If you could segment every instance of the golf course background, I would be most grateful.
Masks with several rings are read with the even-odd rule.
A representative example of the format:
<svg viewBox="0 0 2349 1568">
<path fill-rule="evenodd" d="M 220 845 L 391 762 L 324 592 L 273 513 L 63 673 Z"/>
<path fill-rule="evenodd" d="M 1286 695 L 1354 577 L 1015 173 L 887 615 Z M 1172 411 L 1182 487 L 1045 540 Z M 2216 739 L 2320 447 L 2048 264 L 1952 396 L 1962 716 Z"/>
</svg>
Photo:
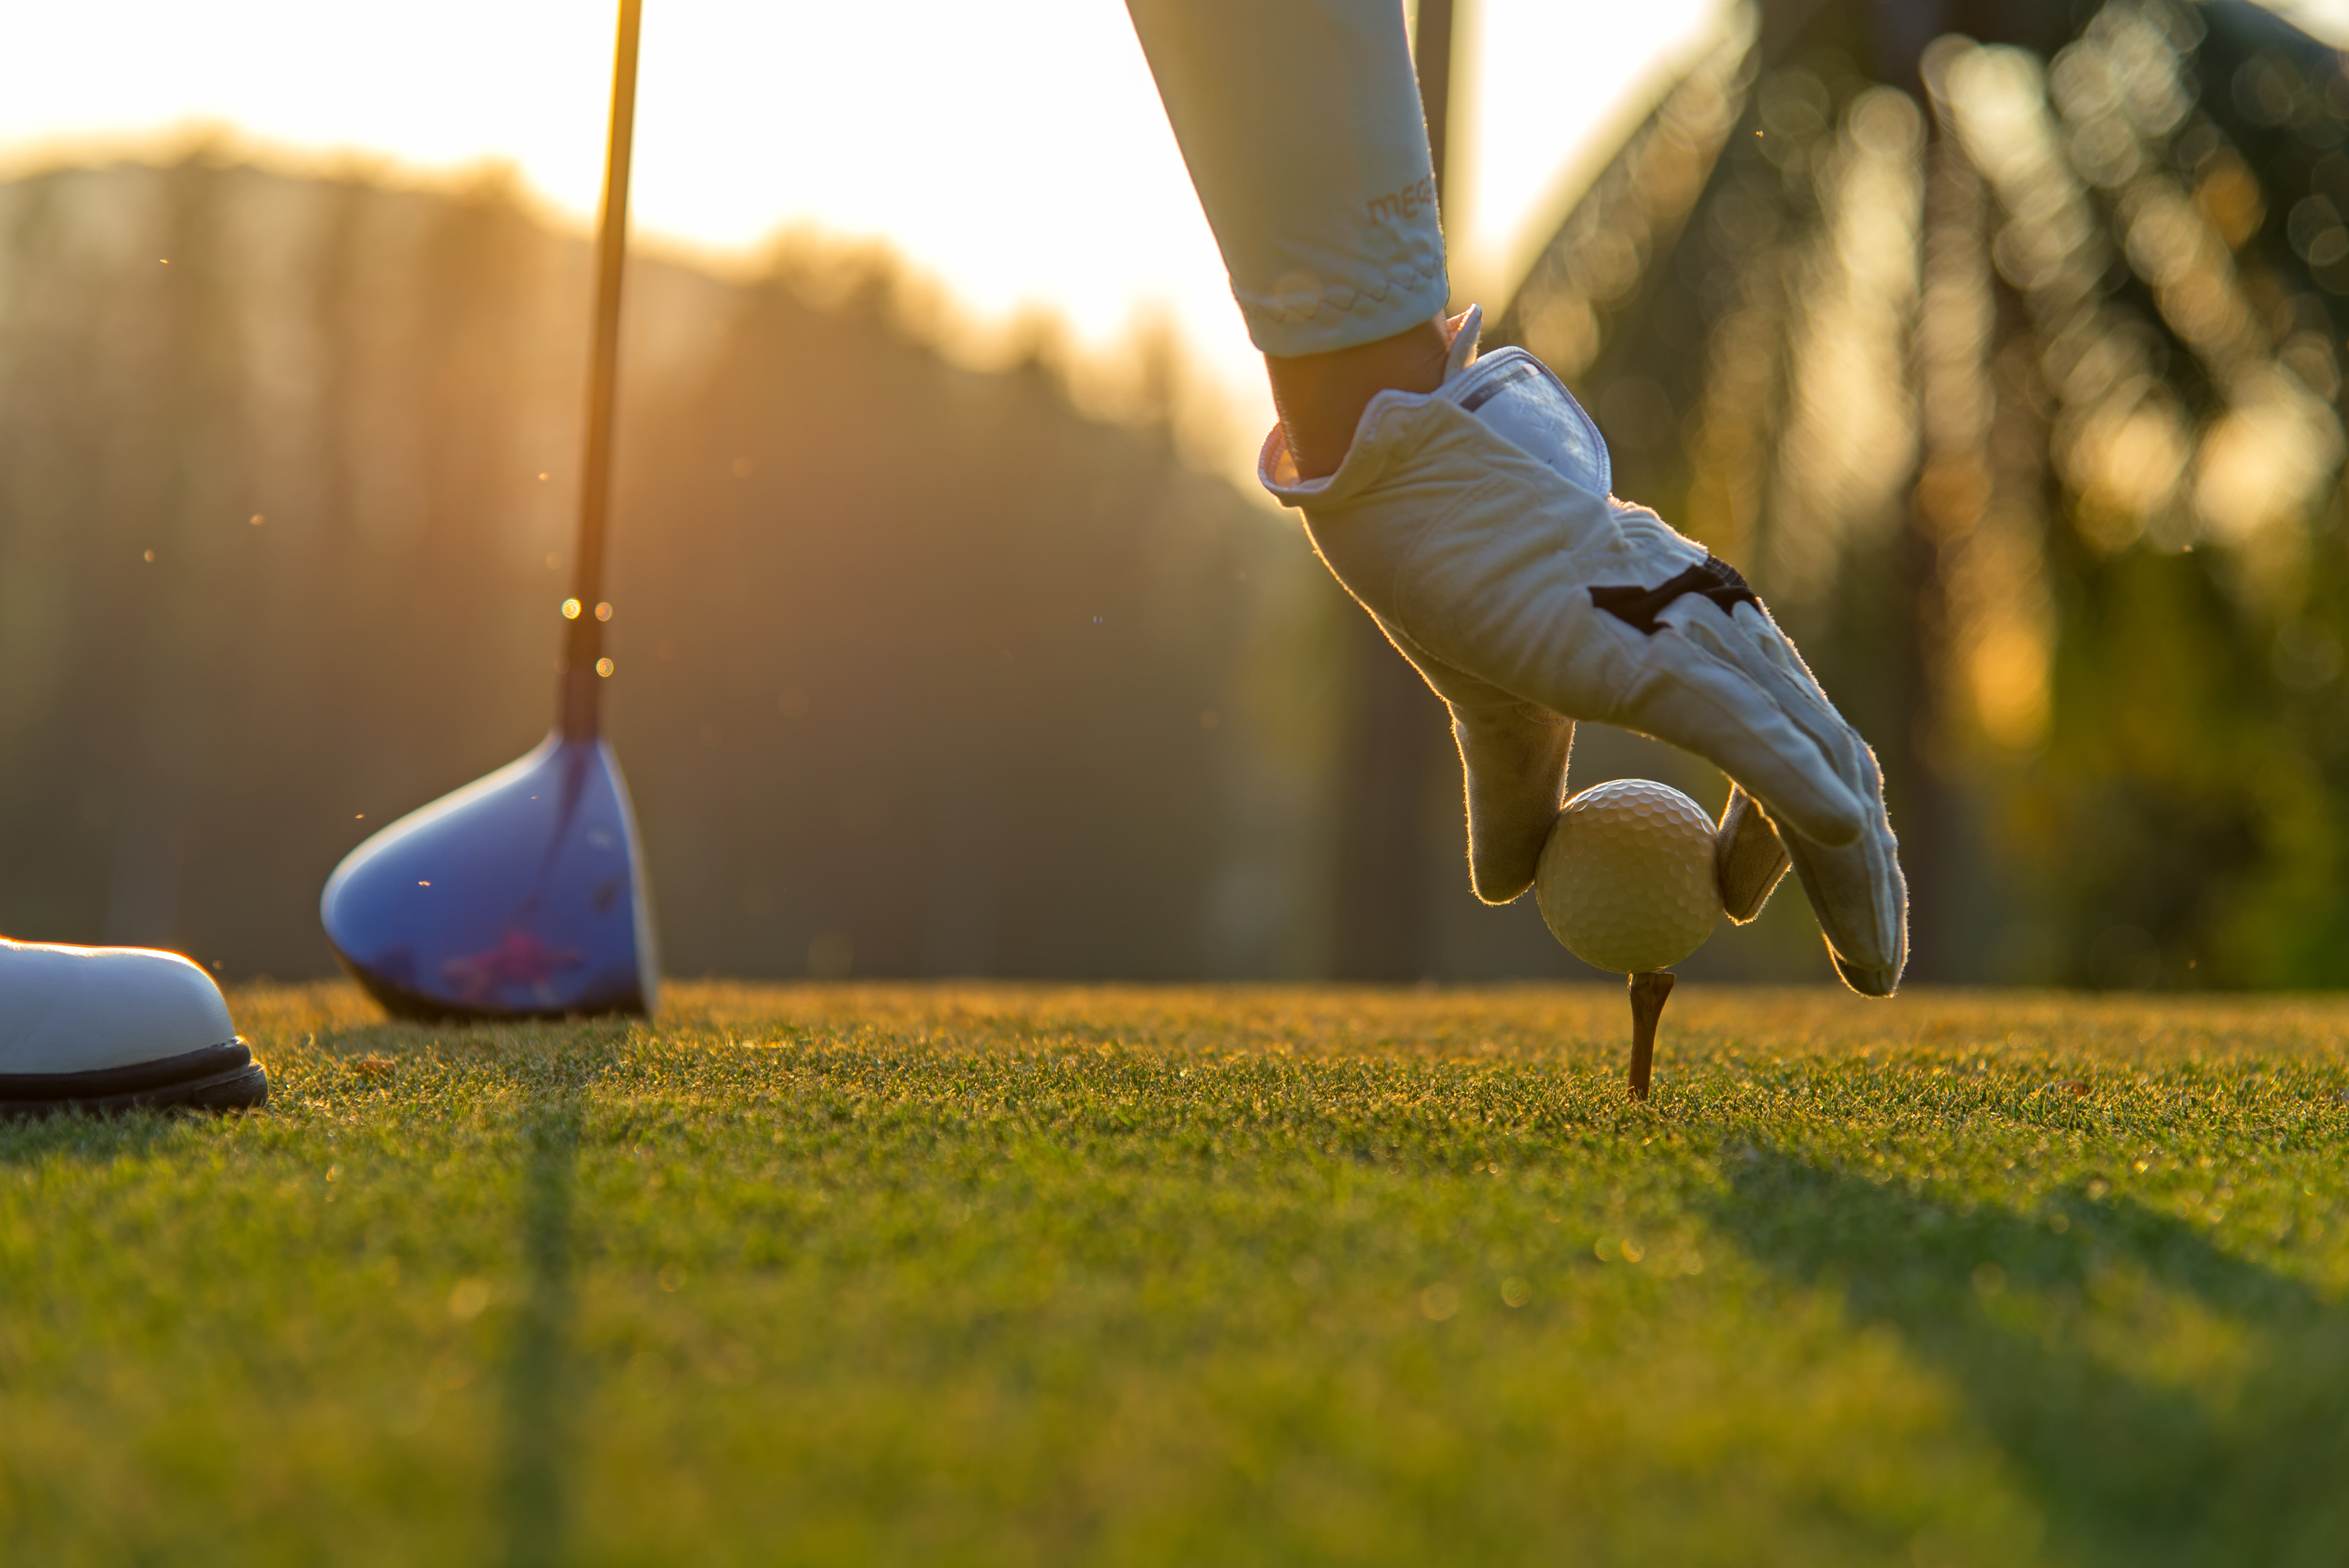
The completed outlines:
<svg viewBox="0 0 2349 1568">
<path fill-rule="evenodd" d="M 0 1558 L 12 1563 L 1539 1563 L 2333 1565 L 2349 1553 L 2349 1007 L 2329 1001 L 1917 995 L 1876 1005 L 1826 992 L 1680 988 L 1667 1015 L 1652 1102 L 1626 1101 L 1619 986 L 1444 991 L 676 986 L 661 1021 L 451 1030 L 388 1024 L 341 985 L 231 996 L 279 1091 L 264 1115 L 54 1122 L 0 1129 Z"/>
<path fill-rule="evenodd" d="M 956 366 L 925 342 L 935 298 L 883 253 L 801 239 L 727 273 L 644 254 L 630 263 L 617 458 L 607 719 L 643 823 L 666 964 L 677 974 L 1308 977 L 1337 967 L 1341 763 L 1355 694 L 1347 602 L 1288 517 L 1185 462 L 1165 416 L 1180 357 L 1155 337 L 1137 348 L 1154 366 L 1117 399 L 1078 404 L 1040 317 L 1030 362 L 999 374 Z M 494 174 L 455 192 L 264 170 L 198 149 L 176 165 L 66 169 L 0 185 L 0 931 L 178 947 L 232 978 L 332 974 L 316 901 L 336 861 L 376 828 L 523 752 L 551 723 L 559 604 L 569 585 L 590 261 L 584 242 L 546 229 Z M 1486 910 L 1460 876 L 1459 781 L 1438 704 L 1413 696 L 1433 762 L 1414 785 L 1432 944 L 1396 979 L 1578 972 L 1526 907 Z M 1797 900 L 1774 925 L 1713 960 L 1719 974 L 1827 975 Z M 1719 797 L 1718 779 L 1663 748 L 1619 736 L 1586 746 L 1583 772 L 1644 771 Z"/>
<path fill-rule="evenodd" d="M 667 981 L 653 1017 L 465 1026 L 393 1023 L 331 973 L 316 901 L 336 861 L 387 822 L 525 751 L 546 729 L 575 494 L 589 258 L 502 170 L 428 180 L 194 136 L 150 160 L 11 167 L 0 212 L 0 933 L 178 948 L 217 975 L 274 1091 L 258 1112 L 0 1122 L 0 1563 L 1723 1563 L 2336 1568 L 2349 1559 L 2349 61 L 2245 0 L 2110 0 L 2072 6 L 1760 0 L 1682 60 L 1487 320 L 1566 377 L 1608 432 L 1617 480 L 1750 575 L 1881 759 L 1910 892 L 1909 987 L 1887 1004 L 1835 989 L 1799 887 L 1682 965 L 1647 1099 L 1625 1093 L 1626 997 L 1560 953 L 1528 900 L 1490 910 L 1469 895 L 1443 711 L 1316 562 L 1294 519 L 1199 465 L 1205 405 L 1164 324 L 1138 323 L 1123 364 L 1079 364 L 1043 312 L 1008 359 L 957 357 L 955 302 L 882 249 L 803 232 L 747 257 L 635 248 L 626 304 L 605 713 L 639 810 Z M 1718 806 L 1724 780 L 1654 743 L 1585 726 L 1569 783 L 1653 776 Z"/>
<path fill-rule="evenodd" d="M 953 364 L 936 348 L 942 296 L 881 253 L 800 235 L 750 262 L 639 254 L 631 266 L 619 429 L 608 724 L 640 809 L 667 967 L 684 975 L 1458 980 L 1582 976 L 1530 907 L 1478 905 L 1463 873 L 1458 773 L 1439 707 L 1364 629 L 1290 519 L 1188 463 L 1173 420 L 1182 356 L 1145 331 L 1122 386 L 1085 384 L 1040 315 L 1027 361 L 996 372 Z M 52 169 L 0 183 L 0 929 L 28 937 L 173 945 L 232 979 L 331 974 L 315 900 L 333 865 L 373 829 L 523 753 L 545 731 L 576 467 L 588 257 L 494 172 L 456 188 L 255 166 L 200 144 L 176 163 Z M 1934 682 L 1972 680 L 1898 531 L 1858 530 L 1831 573 L 1786 582 L 1757 542 L 1719 534 L 1785 613 L 1831 694 L 1878 746 L 1915 893 L 1915 977 L 2179 990 L 2338 985 L 2349 971 L 2349 744 L 2339 650 L 2349 644 L 2349 556 L 2337 487 L 2251 544 L 2153 530 L 2123 544 L 2101 513 L 2045 512 L 2044 547 L 2009 559 L 2044 677 L 2032 733 L 1989 737 Z M 1647 415 L 1699 403 L 1710 360 L 1667 331 L 1672 311 L 1785 285 L 1733 320 L 1794 319 L 1808 272 L 1743 273 L 1735 216 L 1787 180 L 1768 139 L 1725 154 L 1679 263 L 1578 382 L 1611 434 L 1625 489 L 1703 531 L 1710 459 Z M 1683 971 L 1713 980 L 1827 981 L 1808 912 L 1790 884 L 1754 930 L 1719 933 Z M 1719 776 L 1661 747 L 1584 726 L 1571 786 L 1649 775 L 1719 805 Z M 1778 126 L 1862 89 L 1821 55 L 1756 98 Z M 1612 213 L 1680 133 L 1672 106 L 1590 199 Z M 1999 407 L 2029 415 L 2039 394 L 2011 354 Z M 2277 272 L 2278 310 L 2333 309 Z M 2216 38 L 2245 59 L 2273 20 Z"/>
</svg>

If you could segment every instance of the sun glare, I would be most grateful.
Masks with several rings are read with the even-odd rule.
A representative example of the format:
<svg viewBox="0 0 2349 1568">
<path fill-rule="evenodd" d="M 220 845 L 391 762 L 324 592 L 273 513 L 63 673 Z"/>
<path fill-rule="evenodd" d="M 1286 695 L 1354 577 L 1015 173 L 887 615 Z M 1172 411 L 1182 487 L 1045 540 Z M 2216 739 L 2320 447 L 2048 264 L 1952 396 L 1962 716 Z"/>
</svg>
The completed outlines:
<svg viewBox="0 0 2349 1568">
<path fill-rule="evenodd" d="M 782 5 L 731 0 L 652 0 L 645 22 L 634 211 L 644 233 L 726 257 L 794 226 L 887 243 L 945 286 L 975 332 L 1042 310 L 1061 317 L 1080 353 L 1111 354 L 1144 321 L 1165 321 L 1223 397 L 1242 446 L 1268 414 L 1260 377 L 1123 7 L 1109 0 L 1036 0 L 1009 11 L 930 0 L 872 0 L 856 6 Z M 608 7 L 544 0 L 319 5 L 305 0 L 230 0 L 199 10 L 150 0 L 27 8 L 14 19 L 9 89 L 0 95 L 0 156 L 11 169 L 105 151 L 138 151 L 201 125 L 279 156 L 376 158 L 406 175 L 502 162 L 574 222 L 592 213 L 598 187 L 611 40 Z M 1717 0 L 1671 0 L 1643 7 L 1494 0 L 1461 7 L 1460 157 L 1452 215 L 1455 279 L 1464 294 L 1501 293 L 1577 181 L 1580 150 L 1655 97 L 1660 75 L 1718 15 Z"/>
</svg>

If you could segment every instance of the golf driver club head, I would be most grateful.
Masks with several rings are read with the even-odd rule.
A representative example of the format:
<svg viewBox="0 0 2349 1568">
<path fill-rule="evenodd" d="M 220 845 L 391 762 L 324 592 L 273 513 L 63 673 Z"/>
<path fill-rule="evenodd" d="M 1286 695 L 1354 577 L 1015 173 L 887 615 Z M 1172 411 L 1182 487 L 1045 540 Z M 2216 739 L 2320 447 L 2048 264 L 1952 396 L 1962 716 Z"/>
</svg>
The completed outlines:
<svg viewBox="0 0 2349 1568">
<path fill-rule="evenodd" d="M 394 1015 L 425 1019 L 486 1019 L 652 1011 L 657 1002 L 657 966 L 647 882 L 629 798 L 615 755 L 599 738 L 567 738 L 557 731 L 517 761 L 388 825 L 353 850 L 332 874 L 321 897 L 321 922 L 340 962 L 374 997 Z"/>
</svg>

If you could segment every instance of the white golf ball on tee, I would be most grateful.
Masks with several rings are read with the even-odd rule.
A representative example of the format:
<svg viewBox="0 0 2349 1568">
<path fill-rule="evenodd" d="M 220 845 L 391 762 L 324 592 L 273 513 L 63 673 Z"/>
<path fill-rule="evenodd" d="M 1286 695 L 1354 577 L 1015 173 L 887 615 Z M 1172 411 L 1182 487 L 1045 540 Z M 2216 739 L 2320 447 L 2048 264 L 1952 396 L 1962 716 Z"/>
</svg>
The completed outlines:
<svg viewBox="0 0 2349 1568">
<path fill-rule="evenodd" d="M 1537 902 L 1550 931 L 1575 955 L 1600 969 L 1634 974 L 1664 968 L 1688 956 L 1708 937 L 1723 908 L 1715 872 L 1713 824 L 1694 799 L 1651 779 L 1622 779 L 1598 785 L 1570 799 L 1554 825 L 1540 858 L 1536 882 Z"/>
</svg>

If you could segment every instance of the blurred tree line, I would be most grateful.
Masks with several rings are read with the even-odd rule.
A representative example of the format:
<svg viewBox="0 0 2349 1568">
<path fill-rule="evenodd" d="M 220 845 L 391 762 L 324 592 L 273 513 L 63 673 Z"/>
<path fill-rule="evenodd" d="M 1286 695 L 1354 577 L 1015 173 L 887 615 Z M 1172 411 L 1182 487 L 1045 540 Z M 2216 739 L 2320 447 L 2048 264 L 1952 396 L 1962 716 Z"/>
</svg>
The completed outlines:
<svg viewBox="0 0 2349 1568">
<path fill-rule="evenodd" d="M 1226 486 L 1179 462 L 1163 420 L 1089 421 L 1041 365 L 992 376 L 953 367 L 902 329 L 900 279 L 885 259 L 800 246 L 747 282 L 650 260 L 631 266 L 616 523 L 613 728 L 645 821 L 666 951 L 680 972 L 1194 975 L 1311 973 L 1323 964 L 1327 839 L 1314 826 L 1328 729 L 1313 712 L 1312 624 L 1329 612 L 1300 542 Z M 235 975 L 327 972 L 315 901 L 336 860 L 374 828 L 519 753 L 547 727 L 574 505 L 589 277 L 585 245 L 537 223 L 497 181 L 442 193 L 264 172 L 198 152 L 173 166 L 55 170 L 0 189 L 0 928 L 20 936 L 173 944 Z"/>
<path fill-rule="evenodd" d="M 936 301 L 883 253 L 788 242 L 746 276 L 641 255 L 630 264 L 619 431 L 609 717 L 645 829 L 665 956 L 678 974 L 1306 977 L 1346 970 L 1345 738 L 1360 680 L 1343 655 L 1352 611 L 1288 517 L 1181 460 L 1168 422 L 1180 370 L 1172 345 L 1142 336 L 1118 419 L 1081 413 L 1043 329 L 1025 364 L 994 374 L 956 366 L 927 341 Z M 237 975 L 329 973 L 315 903 L 332 865 L 373 829 L 521 753 L 552 719 L 558 605 L 568 583 L 590 275 L 585 244 L 541 224 L 499 178 L 438 191 L 257 169 L 201 148 L 173 164 L 59 169 L 0 184 L 0 930 L 19 938 L 168 944 Z M 1431 877 L 1423 947 L 1392 957 L 1391 977 L 1549 975 L 1574 969 L 1530 910 L 1476 906 L 1463 875 L 1456 779 L 1435 779 L 1417 823 Z M 1770 968 L 1765 940 L 1714 962 Z M 1795 922 L 1794 973 L 1815 964 Z"/>
<path fill-rule="evenodd" d="M 1883 756 L 1915 892 L 1917 975 L 2137 986 L 2330 985 L 2349 977 L 2349 551 L 2340 370 L 2349 312 L 2349 81 L 2339 57 L 2256 6 L 2166 0 L 1763 0 L 1668 92 L 1577 204 L 1495 326 L 1566 374 L 1609 435 L 1620 484 L 1747 569 Z M 1288 521 L 1182 461 L 1169 428 L 1176 356 L 1143 342 L 1120 419 L 1082 412 L 1047 347 L 999 374 L 957 367 L 930 341 L 920 288 L 882 255 L 802 242 L 739 274 L 640 256 L 630 275 L 616 532 L 613 727 L 644 820 L 667 955 L 679 973 L 1482 978 L 1576 973 L 1530 909 L 1476 906 L 1462 875 L 1457 774 L 1433 698 L 1366 675 L 1358 625 Z M 314 901 L 335 860 L 375 826 L 518 754 L 545 727 L 574 493 L 588 260 L 495 180 L 438 192 L 258 170 L 200 151 L 173 165 L 56 170 L 0 185 L 0 925 L 20 937 L 169 942 L 238 975 L 324 973 Z M 1757 929 L 1716 935 L 1690 974 L 1819 979 L 1816 937 L 1791 885 Z M 1720 780 L 1650 742 L 1584 727 L 1573 784 L 1645 773 L 1718 802 Z"/>
<path fill-rule="evenodd" d="M 2127 986 L 2331 985 L 2349 979 L 2349 716 L 2342 676 L 2349 619 L 2349 521 L 2342 491 L 2341 360 L 2349 313 L 2349 81 L 2340 55 L 2242 0 L 1763 0 L 1664 97 L 1571 212 L 1497 326 L 1549 360 L 1585 397 L 1616 449 L 1618 482 L 1747 571 L 1884 758 L 1915 900 L 1914 975 Z"/>
</svg>

